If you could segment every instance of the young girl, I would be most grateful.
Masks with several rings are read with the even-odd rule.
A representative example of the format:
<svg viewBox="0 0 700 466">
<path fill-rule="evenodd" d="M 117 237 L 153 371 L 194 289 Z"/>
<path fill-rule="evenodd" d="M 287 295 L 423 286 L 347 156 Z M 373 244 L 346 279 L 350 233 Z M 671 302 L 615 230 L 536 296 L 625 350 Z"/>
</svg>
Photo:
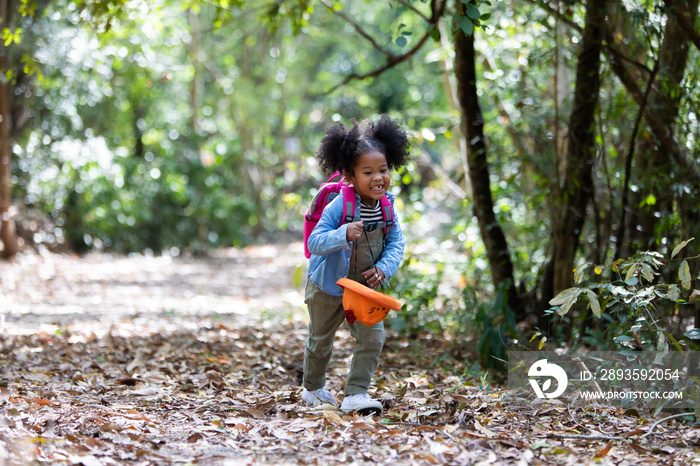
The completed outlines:
<svg viewBox="0 0 700 466">
<path fill-rule="evenodd" d="M 353 221 L 341 224 L 343 213 L 343 196 L 339 195 L 326 206 L 321 218 L 308 239 L 308 247 L 311 253 L 305 297 L 310 319 L 304 356 L 302 400 L 313 406 L 328 403 L 338 407 L 335 397 L 325 388 L 327 367 L 331 357 L 335 333 L 345 319 L 342 301 L 343 290 L 335 283 L 339 278 L 347 277 L 376 289 L 396 273 L 403 254 L 405 240 L 397 219 L 393 195 L 388 192 L 390 183 L 390 170 L 405 165 L 409 149 L 407 132 L 387 116 L 382 116 L 377 122 L 366 120 L 347 129 L 340 125 L 332 126 L 327 130 L 317 154 L 320 165 L 327 172 L 343 171 L 347 182 L 353 184 L 356 195 L 356 209 Z M 381 412 L 383 405 L 367 394 L 371 379 L 376 369 L 385 338 L 383 321 L 369 327 L 356 321 L 348 324 L 350 332 L 356 342 L 351 365 L 345 385 L 345 395 L 340 409 L 345 412 L 356 411 L 362 413 Z M 394 224 L 385 235 L 382 228 L 376 228 L 376 222 L 383 220 L 380 201 L 387 194 L 394 210 Z"/>
</svg>

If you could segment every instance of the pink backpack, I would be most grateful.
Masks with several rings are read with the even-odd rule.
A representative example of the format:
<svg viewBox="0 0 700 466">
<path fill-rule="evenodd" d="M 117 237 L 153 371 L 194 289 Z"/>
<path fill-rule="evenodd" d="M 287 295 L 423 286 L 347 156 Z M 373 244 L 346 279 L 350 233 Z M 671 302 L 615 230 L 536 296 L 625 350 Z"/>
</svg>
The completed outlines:
<svg viewBox="0 0 700 466">
<path fill-rule="evenodd" d="M 321 184 L 317 193 L 314 197 L 307 213 L 304 217 L 304 250 L 306 258 L 310 258 L 311 254 L 308 249 L 308 238 L 320 219 L 324 208 L 328 204 L 338 195 L 342 193 L 344 199 L 343 212 L 341 224 L 352 222 L 356 206 L 356 201 L 355 192 L 353 186 L 345 183 L 345 176 L 340 172 L 336 172 L 330 177 L 326 183 Z M 379 222 L 375 228 L 379 227 L 383 229 L 384 235 L 394 224 L 393 212 L 390 200 L 385 194 L 380 202 L 384 220 L 383 222 Z M 338 181 L 334 180 L 339 177 Z"/>
</svg>

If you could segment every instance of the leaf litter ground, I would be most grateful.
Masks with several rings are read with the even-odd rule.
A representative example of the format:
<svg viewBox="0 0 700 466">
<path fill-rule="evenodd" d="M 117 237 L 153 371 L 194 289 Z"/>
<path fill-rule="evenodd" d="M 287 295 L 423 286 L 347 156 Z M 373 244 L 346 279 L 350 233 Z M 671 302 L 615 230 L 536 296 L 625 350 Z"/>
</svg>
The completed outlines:
<svg viewBox="0 0 700 466">
<path fill-rule="evenodd" d="M 605 406 L 529 402 L 497 386 L 486 387 L 464 375 L 471 362 L 450 357 L 445 342 L 427 335 L 410 338 L 390 333 L 371 392 L 386 406 L 381 416 L 363 416 L 304 406 L 300 399 L 301 365 L 306 329 L 302 290 L 293 284 L 294 271 L 303 263 L 299 243 L 224 250 L 202 257 L 156 257 L 140 256 L 25 254 L 8 263 L 0 263 L 0 338 L 0 464 L 286 464 L 700 464 L 700 428 L 678 418 L 654 426 L 652 418 L 626 415 Z M 352 340 L 344 328 L 338 333 L 328 387 L 339 395 L 351 355 Z"/>
</svg>

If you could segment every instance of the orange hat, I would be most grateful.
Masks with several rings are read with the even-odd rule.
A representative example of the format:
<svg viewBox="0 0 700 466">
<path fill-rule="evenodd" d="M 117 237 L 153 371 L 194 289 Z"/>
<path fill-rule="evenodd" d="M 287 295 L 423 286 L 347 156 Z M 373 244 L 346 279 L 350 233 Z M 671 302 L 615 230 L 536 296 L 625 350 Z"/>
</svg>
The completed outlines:
<svg viewBox="0 0 700 466">
<path fill-rule="evenodd" d="M 373 325 L 383 320 L 391 310 L 399 311 L 401 308 L 401 303 L 396 299 L 372 289 L 355 281 L 345 278 L 341 278 L 336 282 L 344 291 L 342 302 L 348 321 L 352 324 L 355 319 L 368 326 Z"/>
</svg>

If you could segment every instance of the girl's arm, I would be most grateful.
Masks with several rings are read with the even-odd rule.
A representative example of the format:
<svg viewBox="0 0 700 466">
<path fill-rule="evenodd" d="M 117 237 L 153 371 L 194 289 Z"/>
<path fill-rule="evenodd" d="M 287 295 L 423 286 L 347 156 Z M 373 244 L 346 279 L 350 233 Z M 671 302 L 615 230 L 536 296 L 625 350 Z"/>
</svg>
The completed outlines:
<svg viewBox="0 0 700 466">
<path fill-rule="evenodd" d="M 347 240 L 347 232 L 348 224 L 339 225 L 342 215 L 342 195 L 339 195 L 325 207 L 321 217 L 318 223 L 308 238 L 308 248 L 312 255 L 325 256 L 342 249 L 349 249 L 350 246 Z"/>
</svg>

